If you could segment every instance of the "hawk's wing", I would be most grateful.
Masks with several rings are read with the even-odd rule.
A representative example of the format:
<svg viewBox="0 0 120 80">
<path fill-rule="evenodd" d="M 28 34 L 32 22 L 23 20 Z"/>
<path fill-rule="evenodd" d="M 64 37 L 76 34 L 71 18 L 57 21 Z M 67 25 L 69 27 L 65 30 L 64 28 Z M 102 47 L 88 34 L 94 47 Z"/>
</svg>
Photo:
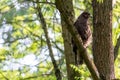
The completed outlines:
<svg viewBox="0 0 120 80">
<path fill-rule="evenodd" d="M 90 26 L 86 23 L 87 24 L 79 23 L 79 21 L 76 21 L 74 24 L 74 25 L 76 28 L 83 41 L 83 43 L 87 41 L 91 34 Z"/>
</svg>

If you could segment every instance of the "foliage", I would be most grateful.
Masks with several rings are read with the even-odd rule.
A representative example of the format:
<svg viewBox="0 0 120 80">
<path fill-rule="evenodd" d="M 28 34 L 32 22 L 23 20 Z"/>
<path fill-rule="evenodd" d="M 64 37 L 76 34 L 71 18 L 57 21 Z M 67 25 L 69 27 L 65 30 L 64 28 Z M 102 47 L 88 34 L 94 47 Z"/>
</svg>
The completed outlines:
<svg viewBox="0 0 120 80">
<path fill-rule="evenodd" d="M 53 68 L 48 52 L 48 50 L 44 33 L 40 23 L 39 20 L 36 8 L 36 4 L 37 3 L 32 0 L 0 0 L 0 37 L 0 66 L 0 80 L 51 80 L 56 80 L 54 74 Z M 62 74 L 64 80 L 66 80 L 66 69 L 64 56 L 63 51 L 63 45 L 62 32 L 60 22 L 60 18 L 59 13 L 56 8 L 54 4 L 54 0 L 49 0 L 49 2 L 46 2 L 46 0 L 39 0 L 40 2 L 39 3 L 42 9 L 42 12 L 45 19 L 46 20 L 49 34 L 52 45 L 52 50 L 53 48 L 55 58 L 57 61 L 58 65 L 61 70 Z M 114 45 L 116 44 L 116 40 L 120 34 L 120 8 L 119 4 L 120 4 L 119 0 L 117 0 L 115 5 L 113 7 L 113 41 Z M 85 10 L 89 11 L 92 15 L 91 3 L 91 0 L 73 0 L 75 13 L 76 18 L 77 18 L 79 14 Z M 79 70 L 76 66 L 72 65 L 72 67 L 82 75 L 83 80 L 91 78 L 90 74 L 88 70 L 85 65 L 81 66 Z M 116 68 L 116 77 L 120 79 L 120 75 L 119 73 L 120 69 L 119 67 L 120 55 L 117 60 L 115 66 L 116 64 L 115 70 Z M 91 52 L 91 49 L 89 49 L 89 52 Z M 119 52 L 120 54 L 120 49 Z"/>
</svg>

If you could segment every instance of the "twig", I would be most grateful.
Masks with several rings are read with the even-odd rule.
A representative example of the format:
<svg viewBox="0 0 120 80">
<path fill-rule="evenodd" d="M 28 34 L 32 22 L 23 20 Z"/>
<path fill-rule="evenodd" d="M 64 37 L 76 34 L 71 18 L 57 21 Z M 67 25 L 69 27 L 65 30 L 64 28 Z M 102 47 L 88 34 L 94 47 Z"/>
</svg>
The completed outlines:
<svg viewBox="0 0 120 80">
<path fill-rule="evenodd" d="M 119 38 L 118 37 L 117 42 L 114 48 L 114 61 L 115 61 L 118 55 L 119 48 L 120 46 L 120 35 Z"/>
<path fill-rule="evenodd" d="M 7 78 L 1 71 L 0 74 L 7 80 L 9 80 L 9 78 Z"/>
<path fill-rule="evenodd" d="M 55 3 L 51 2 L 42 2 L 38 1 L 40 2 L 33 1 L 33 3 L 38 3 L 49 4 L 55 5 Z"/>
</svg>

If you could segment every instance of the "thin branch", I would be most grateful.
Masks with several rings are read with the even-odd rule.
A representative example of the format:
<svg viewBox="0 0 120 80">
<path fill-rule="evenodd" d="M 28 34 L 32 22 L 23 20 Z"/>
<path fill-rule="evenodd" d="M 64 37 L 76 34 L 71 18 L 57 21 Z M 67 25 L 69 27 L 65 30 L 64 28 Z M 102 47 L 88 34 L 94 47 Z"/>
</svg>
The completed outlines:
<svg viewBox="0 0 120 80">
<path fill-rule="evenodd" d="M 1 26 L 5 24 L 14 24 L 12 23 L 18 24 L 20 22 L 27 22 L 25 23 L 29 22 L 27 23 L 35 21 L 38 19 L 31 20 L 33 19 L 28 19 L 30 20 L 20 20 L 12 21 L 14 20 L 8 21 L 10 20 L 4 21 L 2 22 L 4 23 L 0 23 L 0 27 Z"/>
<path fill-rule="evenodd" d="M 0 74 L 7 80 L 8 80 L 10 79 L 6 77 L 8 76 L 5 76 L 1 71 Z"/>
<path fill-rule="evenodd" d="M 29 22 L 38 21 L 38 19 L 28 19 L 26 20 L 27 19 L 21 20 L 12 21 L 14 20 L 8 21 L 10 20 L 4 21 L 1 23 L 0 22 L 0 26 L 4 25 L 5 24 L 10 24 L 22 22 L 29 23 Z M 61 19 L 59 18 L 44 18 L 48 20 L 54 20 L 52 21 L 56 20 L 57 21 Z M 58 24 L 60 23 L 55 22 Z"/>
<path fill-rule="evenodd" d="M 47 27 L 45 20 L 41 11 L 41 9 L 38 3 L 37 6 L 38 15 L 40 19 L 41 24 L 45 34 L 47 45 L 48 45 L 49 53 L 50 56 L 54 67 L 55 73 L 57 80 L 62 80 L 61 73 L 59 69 L 55 59 L 53 53 L 52 47 L 50 41 L 48 34 Z"/>
<path fill-rule="evenodd" d="M 120 35 L 119 38 L 118 37 L 117 42 L 114 48 L 114 61 L 115 61 L 118 55 L 119 48 L 120 46 Z"/>
<path fill-rule="evenodd" d="M 27 38 L 27 36 L 23 37 L 17 38 L 11 41 L 6 41 L 3 43 L 10 43 L 10 44 L 15 42 L 19 40 Z"/>
<path fill-rule="evenodd" d="M 39 3 L 48 4 L 52 5 L 50 4 L 55 5 L 55 3 L 51 2 L 42 2 L 38 1 L 40 2 L 33 1 L 33 3 Z"/>
<path fill-rule="evenodd" d="M 64 51 L 55 43 L 57 42 L 52 41 L 52 42 L 58 50 L 62 53 L 64 53 Z"/>
</svg>

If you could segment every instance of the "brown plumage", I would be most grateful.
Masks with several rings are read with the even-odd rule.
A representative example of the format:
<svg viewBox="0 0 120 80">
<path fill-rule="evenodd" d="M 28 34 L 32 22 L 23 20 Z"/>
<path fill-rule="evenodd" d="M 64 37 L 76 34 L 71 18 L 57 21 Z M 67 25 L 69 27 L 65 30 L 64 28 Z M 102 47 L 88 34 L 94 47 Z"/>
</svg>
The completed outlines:
<svg viewBox="0 0 120 80">
<path fill-rule="evenodd" d="M 74 25 L 78 32 L 81 37 L 83 44 L 84 47 L 86 48 L 91 42 L 92 36 L 89 24 L 88 20 L 90 16 L 91 15 L 87 12 L 83 12 L 78 18 L 74 24 Z M 78 53 L 77 51 L 77 47 L 73 40 L 72 39 L 73 51 L 75 54 L 75 60 L 76 64 L 82 64 L 83 62 L 83 60 L 80 54 L 81 54 L 83 53 Z"/>
</svg>

